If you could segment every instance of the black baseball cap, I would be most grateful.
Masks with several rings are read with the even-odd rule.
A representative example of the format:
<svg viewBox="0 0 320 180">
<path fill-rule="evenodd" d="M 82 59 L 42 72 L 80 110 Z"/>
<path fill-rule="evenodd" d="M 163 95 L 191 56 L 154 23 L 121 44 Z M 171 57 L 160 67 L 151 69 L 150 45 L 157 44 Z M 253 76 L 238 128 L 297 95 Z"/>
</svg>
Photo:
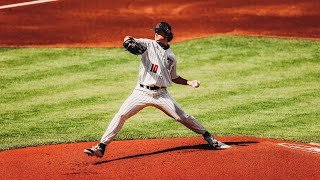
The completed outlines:
<svg viewBox="0 0 320 180">
<path fill-rule="evenodd" d="M 157 24 L 156 27 L 152 28 L 152 30 L 154 30 L 156 32 L 161 31 L 168 37 L 168 41 L 171 41 L 173 37 L 173 35 L 171 27 L 167 22 L 161 22 Z"/>
</svg>

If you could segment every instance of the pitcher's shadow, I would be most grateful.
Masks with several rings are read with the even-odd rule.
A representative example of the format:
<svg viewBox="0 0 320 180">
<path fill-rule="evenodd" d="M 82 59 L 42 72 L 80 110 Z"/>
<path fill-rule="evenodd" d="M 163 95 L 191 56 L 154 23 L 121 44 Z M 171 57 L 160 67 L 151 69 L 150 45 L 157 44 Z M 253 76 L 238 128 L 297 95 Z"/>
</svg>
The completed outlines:
<svg viewBox="0 0 320 180">
<path fill-rule="evenodd" d="M 135 158 L 141 157 L 154 155 L 163 153 L 177 151 L 194 149 L 197 150 L 219 150 L 213 148 L 208 144 L 199 144 L 199 145 L 181 146 L 176 147 L 162 150 L 157 151 L 148 153 L 139 154 L 128 156 L 123 157 L 109 160 L 102 161 L 94 163 L 94 165 L 97 165 L 111 162 L 116 161 Z M 251 141 L 245 141 L 243 142 L 224 142 L 225 144 L 233 146 L 247 146 L 251 144 L 255 144 L 259 142 Z"/>
</svg>

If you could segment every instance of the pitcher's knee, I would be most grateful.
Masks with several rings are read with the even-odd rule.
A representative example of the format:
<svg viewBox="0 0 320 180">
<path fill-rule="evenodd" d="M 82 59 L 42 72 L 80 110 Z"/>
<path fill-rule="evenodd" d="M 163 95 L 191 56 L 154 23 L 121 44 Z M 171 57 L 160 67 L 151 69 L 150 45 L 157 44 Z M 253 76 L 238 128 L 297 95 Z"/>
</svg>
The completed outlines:
<svg viewBox="0 0 320 180">
<path fill-rule="evenodd" d="M 121 121 L 126 121 L 130 116 L 128 114 L 122 113 L 118 113 L 115 115 L 117 118 L 118 119 Z"/>
</svg>

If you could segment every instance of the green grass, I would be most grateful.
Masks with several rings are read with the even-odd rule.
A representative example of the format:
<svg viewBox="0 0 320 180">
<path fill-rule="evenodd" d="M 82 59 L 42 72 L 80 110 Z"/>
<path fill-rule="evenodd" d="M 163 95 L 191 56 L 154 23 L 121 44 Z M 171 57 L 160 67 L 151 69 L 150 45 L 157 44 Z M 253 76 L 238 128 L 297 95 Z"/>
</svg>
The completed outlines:
<svg viewBox="0 0 320 180">
<path fill-rule="evenodd" d="M 172 95 L 187 113 L 194 116 L 210 131 L 220 136 L 254 136 L 305 142 L 320 142 L 320 41 L 255 37 L 229 36 L 218 36 L 177 43 L 171 46 L 178 59 L 178 74 L 188 79 L 199 79 L 202 83 L 201 87 L 197 89 L 185 86 L 174 85 L 169 90 Z M 96 141 L 101 137 L 113 116 L 118 110 L 122 103 L 131 93 L 137 81 L 139 62 L 139 58 L 130 54 L 122 49 L 100 48 L 0 48 L 0 86 L 1 90 L 0 105 L 0 150 L 54 143 L 63 143 L 83 141 Z M 165 115 L 159 110 L 148 107 L 127 121 L 125 125 L 118 135 L 116 139 L 132 139 L 178 137 L 191 137 L 197 135 Z"/>
</svg>

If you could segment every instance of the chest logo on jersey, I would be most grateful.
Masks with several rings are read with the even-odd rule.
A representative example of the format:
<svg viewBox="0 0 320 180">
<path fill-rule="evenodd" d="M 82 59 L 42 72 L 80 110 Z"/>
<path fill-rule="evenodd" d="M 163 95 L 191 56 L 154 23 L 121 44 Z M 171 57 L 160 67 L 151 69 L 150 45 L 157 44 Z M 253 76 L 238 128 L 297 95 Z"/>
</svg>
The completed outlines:
<svg viewBox="0 0 320 180">
<path fill-rule="evenodd" d="M 167 61 L 166 65 L 167 69 L 171 69 L 172 66 L 174 61 L 168 57 L 167 60 Z"/>
</svg>

